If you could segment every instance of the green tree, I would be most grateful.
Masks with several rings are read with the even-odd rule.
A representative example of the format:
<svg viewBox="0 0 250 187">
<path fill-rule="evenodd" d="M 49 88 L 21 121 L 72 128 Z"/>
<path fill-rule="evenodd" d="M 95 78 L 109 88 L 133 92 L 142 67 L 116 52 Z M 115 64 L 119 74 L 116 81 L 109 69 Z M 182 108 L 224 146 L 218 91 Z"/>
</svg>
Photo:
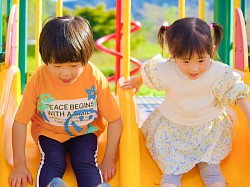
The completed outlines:
<svg viewBox="0 0 250 187">
<path fill-rule="evenodd" d="M 99 6 L 94 7 L 88 6 L 85 7 L 79 6 L 74 10 L 66 9 L 64 9 L 64 14 L 72 14 L 84 17 L 85 18 L 89 21 L 93 30 L 94 40 L 96 40 L 99 38 L 109 34 L 115 33 L 116 25 L 116 13 L 115 9 L 111 9 L 107 10 L 104 5 L 105 4 L 101 3 L 97 5 Z M 145 43 L 146 39 L 140 35 L 134 33 L 131 37 L 131 50 L 132 50 L 138 46 L 138 44 L 140 44 Z M 111 41 L 104 44 L 104 45 L 109 48 L 114 48 L 115 44 L 114 40 Z"/>
<path fill-rule="evenodd" d="M 91 6 L 85 7 L 79 7 L 81 6 L 76 7 L 75 14 L 83 17 L 87 19 L 90 23 L 92 27 L 94 35 L 94 38 L 95 40 L 101 37 L 115 32 L 116 18 L 115 19 L 116 15 L 115 9 L 112 9 L 106 10 L 105 5 L 101 3 L 96 7 L 89 7 Z"/>
</svg>

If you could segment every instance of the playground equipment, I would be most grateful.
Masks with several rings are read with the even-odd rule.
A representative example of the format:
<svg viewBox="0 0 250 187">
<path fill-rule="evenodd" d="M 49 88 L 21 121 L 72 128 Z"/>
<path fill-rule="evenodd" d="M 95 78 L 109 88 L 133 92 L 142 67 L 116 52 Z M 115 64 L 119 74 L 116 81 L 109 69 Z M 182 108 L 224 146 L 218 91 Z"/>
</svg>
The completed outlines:
<svg viewBox="0 0 250 187">
<path fill-rule="evenodd" d="M 8 27 L 7 37 L 6 43 L 5 64 L 0 64 L 0 88 L 1 92 L 0 99 L 0 126 L 1 132 L 0 130 L 1 146 L 0 153 L 1 167 L 4 166 L 4 172 L 0 176 L 0 180 L 6 181 L 8 178 L 9 172 L 11 168 L 10 159 L 12 158 L 7 155 L 12 154 L 12 149 L 9 145 L 11 141 L 11 125 L 13 122 L 13 117 L 17 109 L 20 99 L 21 94 L 20 83 L 20 72 L 17 66 L 17 36 L 18 38 L 17 29 L 17 18 L 18 20 L 17 11 L 17 5 L 12 5 L 11 12 L 8 21 L 9 26 Z M 3 186 L 7 186 L 6 182 Z"/>
<path fill-rule="evenodd" d="M 117 163 L 117 173 L 113 179 L 109 182 L 112 187 L 157 187 L 159 184 L 161 173 L 149 154 L 146 148 L 145 141 L 138 126 L 136 96 L 131 90 L 121 90 L 118 81 L 117 92 L 117 99 L 123 114 L 124 128 L 121 139 L 119 155 Z M 20 74 L 17 64 L 17 58 L 13 58 L 7 63 L 0 66 L 0 122 L 0 136 L 1 140 L 0 151 L 0 166 L 1 170 L 0 179 L 0 186 L 8 187 L 8 178 L 12 168 L 11 129 L 13 118 L 21 97 Z M 246 120 L 241 112 L 237 107 L 233 107 L 238 116 L 238 121 L 234 128 L 235 132 L 233 143 L 233 150 L 227 158 L 222 163 L 222 171 L 230 186 L 235 187 L 243 187 L 250 186 L 250 158 L 250 132 Z M 123 6 L 123 18 L 118 14 L 118 27 L 116 35 L 121 35 L 121 20 L 124 20 L 123 25 L 123 42 L 116 47 L 118 53 L 114 52 L 115 55 L 118 55 L 118 60 L 122 60 L 123 65 L 122 72 L 116 75 L 119 78 L 120 74 L 127 80 L 130 74 L 130 35 L 131 19 L 130 14 L 131 5 L 129 0 L 124 2 L 117 0 L 117 9 L 121 11 L 122 4 Z M 35 179 L 40 157 L 38 149 L 31 137 L 30 130 L 28 130 L 26 147 L 27 165 Z M 244 80 L 249 86 L 250 75 L 248 71 L 247 61 L 243 60 L 238 61 L 239 58 L 244 59 L 246 54 L 244 42 L 236 45 L 237 50 L 235 57 L 236 70 L 239 66 L 245 68 L 237 70 L 241 73 Z M 201 179 L 197 168 L 196 167 L 183 176 L 182 187 L 204 186 Z M 238 42 L 243 37 L 243 42 L 245 29 L 243 22 L 243 17 L 240 10 L 236 8 L 237 16 L 236 35 Z M 68 166 L 63 178 L 69 187 L 77 187 L 74 175 L 68 160 Z M 106 143 L 106 130 L 103 135 L 99 138 L 99 145 L 98 162 L 102 160 Z M 11 10 L 10 17 L 18 17 L 17 12 L 18 8 L 13 8 L 21 5 L 14 3 Z M 57 15 L 61 15 L 62 1 L 57 1 Z M 99 48 L 103 49 L 101 45 L 105 40 L 99 40 Z M 37 1 L 38 6 L 42 6 L 41 5 L 41 0 Z M 9 51 L 9 57 L 15 52 Z M 40 27 L 38 23 L 37 30 L 38 34 Z M 11 41 L 15 41 L 12 34 Z M 113 35 L 105 38 L 110 39 Z M 182 5 L 186 1 L 182 0 Z M 37 7 L 38 11 L 42 7 Z M 40 11 L 36 13 L 40 16 Z"/>
<path fill-rule="evenodd" d="M 122 34 L 121 33 L 117 34 L 118 33 L 112 33 L 114 34 L 107 35 L 98 39 L 96 42 L 96 48 L 107 53 L 115 56 L 120 58 L 118 59 L 120 59 L 124 56 L 123 55 L 120 51 L 120 50 L 113 51 L 101 45 L 104 43 L 115 38 L 116 40 L 117 41 L 121 41 Z M 118 80 L 121 75 L 120 74 L 120 62 L 116 64 L 116 68 L 115 75 L 108 77 L 108 81 L 115 81 L 116 84 Z M 130 72 L 130 75 L 132 75 L 136 73 L 140 70 L 141 64 L 142 63 L 138 60 L 134 58 L 130 57 L 130 61 L 134 64 L 138 66 Z M 130 32 L 132 33 L 135 32 L 141 28 L 141 23 L 139 22 L 132 21 L 131 24 L 133 27 Z M 122 30 L 118 28 L 117 28 L 118 31 Z M 119 25 L 121 25 L 121 22 L 119 22 Z M 119 42 L 115 42 L 117 43 Z"/>
</svg>

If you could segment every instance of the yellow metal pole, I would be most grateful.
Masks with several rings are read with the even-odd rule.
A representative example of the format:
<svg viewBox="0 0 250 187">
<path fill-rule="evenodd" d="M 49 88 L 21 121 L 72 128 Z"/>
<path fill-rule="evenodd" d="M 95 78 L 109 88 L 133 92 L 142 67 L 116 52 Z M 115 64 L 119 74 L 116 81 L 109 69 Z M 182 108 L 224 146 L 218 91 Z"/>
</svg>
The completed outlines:
<svg viewBox="0 0 250 187">
<path fill-rule="evenodd" d="M 233 27 L 233 42 L 232 46 L 233 48 L 233 52 L 232 56 L 233 54 L 232 63 L 232 67 L 235 68 L 235 49 L 236 35 L 235 30 L 236 16 L 235 14 L 236 8 L 241 8 L 241 0 L 234 0 L 233 13 L 234 17 L 233 18 L 233 24 L 234 22 Z"/>
<path fill-rule="evenodd" d="M 205 4 L 205 0 L 199 0 L 199 18 L 204 20 L 205 18 L 205 10 L 204 12 Z"/>
<path fill-rule="evenodd" d="M 140 162 L 139 132 L 137 123 L 136 122 L 135 93 L 130 90 L 121 90 L 120 86 L 118 81 L 117 93 L 120 107 L 122 113 L 123 125 L 123 130 L 120 143 L 120 155 L 119 153 L 120 159 L 120 187 L 141 187 Z M 129 77 L 130 70 L 129 66 L 130 62 L 130 37 L 131 5 L 131 0 L 124 0 L 124 10 L 123 39 L 122 43 L 124 48 L 122 49 L 123 55 L 123 60 L 122 73 L 126 81 Z"/>
<path fill-rule="evenodd" d="M 241 0 L 234 0 L 234 9 L 239 8 L 241 8 Z"/>
<path fill-rule="evenodd" d="M 42 0 L 37 0 L 36 3 L 36 36 L 35 53 L 35 68 L 37 69 L 41 64 L 41 57 L 39 53 L 39 38 L 42 27 Z"/>
<path fill-rule="evenodd" d="M 123 62 L 122 73 L 126 81 L 129 77 L 130 67 L 129 65 L 130 61 L 130 31 L 131 25 L 130 27 L 131 18 L 130 14 L 131 10 L 131 0 L 124 0 L 124 16 L 123 33 Z"/>
<path fill-rule="evenodd" d="M 179 8 L 179 18 L 184 18 L 185 16 L 185 0 L 179 0 L 179 6 L 178 4 Z"/>
<path fill-rule="evenodd" d="M 63 2 L 62 0 L 58 0 L 56 6 L 56 16 L 62 16 L 62 12 Z"/>
</svg>

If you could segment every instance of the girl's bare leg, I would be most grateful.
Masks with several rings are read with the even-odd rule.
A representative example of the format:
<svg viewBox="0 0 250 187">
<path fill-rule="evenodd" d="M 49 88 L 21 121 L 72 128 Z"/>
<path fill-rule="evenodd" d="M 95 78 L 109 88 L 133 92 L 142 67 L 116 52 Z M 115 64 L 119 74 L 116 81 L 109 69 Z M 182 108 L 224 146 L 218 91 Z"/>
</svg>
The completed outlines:
<svg viewBox="0 0 250 187">
<path fill-rule="evenodd" d="M 163 185 L 162 183 L 160 187 L 179 187 L 173 184 L 165 183 Z"/>
<path fill-rule="evenodd" d="M 228 185 L 223 182 L 218 182 L 214 183 L 208 187 L 228 187 L 226 186 Z"/>
</svg>

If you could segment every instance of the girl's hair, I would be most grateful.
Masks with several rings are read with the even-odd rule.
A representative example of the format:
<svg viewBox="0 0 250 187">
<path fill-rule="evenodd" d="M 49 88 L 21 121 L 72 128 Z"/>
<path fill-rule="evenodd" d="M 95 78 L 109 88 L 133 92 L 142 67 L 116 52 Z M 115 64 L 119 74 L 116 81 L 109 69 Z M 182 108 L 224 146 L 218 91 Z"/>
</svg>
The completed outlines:
<svg viewBox="0 0 250 187">
<path fill-rule="evenodd" d="M 49 20 L 44 26 L 41 32 L 40 36 L 39 45 L 39 49 L 42 59 L 45 64 L 51 63 L 80 62 L 84 65 L 88 62 L 94 51 L 94 41 L 91 26 L 87 20 L 79 16 L 64 16 L 62 17 L 54 17 Z"/>
<path fill-rule="evenodd" d="M 163 53 L 165 49 L 164 45 L 167 45 L 172 58 L 178 57 L 179 58 L 186 58 L 190 59 L 194 53 L 198 54 L 199 58 L 203 57 L 206 52 L 213 58 L 213 44 L 217 49 L 222 39 L 223 35 L 223 31 L 221 26 L 217 23 L 213 23 L 209 25 L 201 19 L 197 18 L 183 18 L 176 21 L 170 26 L 166 26 L 164 25 L 160 27 L 158 34 L 158 41 L 160 45 Z M 212 35 L 213 32 L 213 37 Z"/>
</svg>

